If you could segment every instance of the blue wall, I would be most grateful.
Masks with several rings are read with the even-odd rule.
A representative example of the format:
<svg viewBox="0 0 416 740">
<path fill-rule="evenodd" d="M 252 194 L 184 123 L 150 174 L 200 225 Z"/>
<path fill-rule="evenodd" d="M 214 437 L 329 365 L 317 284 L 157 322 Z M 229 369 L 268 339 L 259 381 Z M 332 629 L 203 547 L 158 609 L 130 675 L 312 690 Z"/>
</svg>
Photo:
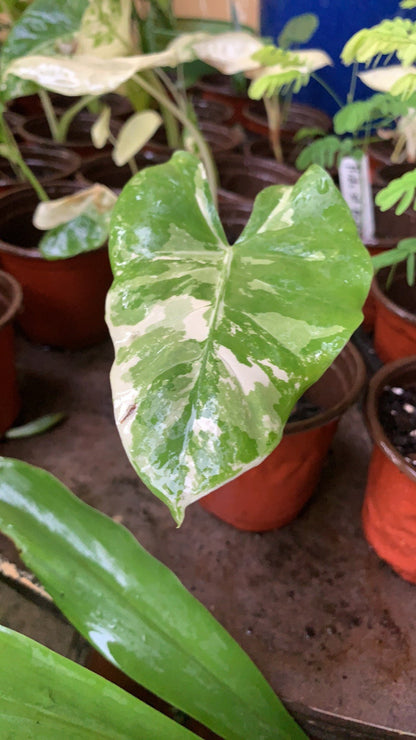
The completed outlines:
<svg viewBox="0 0 416 740">
<path fill-rule="evenodd" d="M 362 28 L 372 26 L 386 18 L 392 18 L 398 15 L 416 20 L 415 10 L 406 11 L 399 8 L 398 0 L 345 0 L 261 0 L 261 31 L 263 36 L 273 37 L 274 42 L 286 22 L 291 18 L 302 13 L 314 13 L 319 17 L 320 25 L 311 40 L 305 47 L 324 49 L 334 61 L 334 67 L 323 68 L 317 72 L 337 93 L 345 104 L 350 83 L 352 67 L 345 67 L 338 58 L 346 41 L 356 32 Z M 308 102 L 332 114 L 338 109 L 331 97 L 313 80 L 296 98 L 304 102 Z M 355 98 L 367 98 L 371 93 L 363 84 L 358 82 Z"/>
</svg>

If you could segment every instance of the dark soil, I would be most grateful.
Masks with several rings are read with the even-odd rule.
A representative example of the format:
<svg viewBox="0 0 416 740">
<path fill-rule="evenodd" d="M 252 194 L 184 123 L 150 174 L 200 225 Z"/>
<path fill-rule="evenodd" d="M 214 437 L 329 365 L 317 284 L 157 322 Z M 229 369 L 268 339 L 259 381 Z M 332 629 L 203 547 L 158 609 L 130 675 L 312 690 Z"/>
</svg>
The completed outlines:
<svg viewBox="0 0 416 740">
<path fill-rule="evenodd" d="M 297 402 L 294 408 L 291 413 L 288 422 L 294 422 L 301 421 L 312 418 L 322 412 L 322 408 L 308 400 L 305 396 L 302 396 Z"/>
<path fill-rule="evenodd" d="M 379 402 L 379 415 L 380 421 L 389 440 L 410 465 L 416 468 L 416 386 L 411 386 L 406 388 L 386 386 L 381 394 Z"/>
</svg>

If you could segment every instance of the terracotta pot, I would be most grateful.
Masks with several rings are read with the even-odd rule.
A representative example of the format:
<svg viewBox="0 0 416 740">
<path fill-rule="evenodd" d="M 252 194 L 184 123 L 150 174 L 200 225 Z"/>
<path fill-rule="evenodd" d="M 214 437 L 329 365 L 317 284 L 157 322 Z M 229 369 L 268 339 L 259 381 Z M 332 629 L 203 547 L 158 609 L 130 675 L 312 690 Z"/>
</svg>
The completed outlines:
<svg viewBox="0 0 416 740">
<path fill-rule="evenodd" d="M 267 186 L 278 184 L 294 184 L 300 176 L 298 171 L 286 165 L 247 155 L 229 153 L 225 155 L 217 155 L 216 162 L 221 186 L 226 190 L 235 193 L 253 201 L 257 194 Z"/>
<path fill-rule="evenodd" d="M 105 185 L 115 191 L 119 193 L 132 176 L 132 172 L 127 164 L 119 168 L 112 160 L 111 154 L 106 153 L 89 159 L 80 166 L 80 173 L 86 181 L 93 183 L 97 182 Z M 166 162 L 170 155 L 162 152 L 156 152 L 146 151 L 135 156 L 135 161 L 138 171 L 154 164 L 158 164 Z"/>
<path fill-rule="evenodd" d="M 281 133 L 282 139 L 292 139 L 295 133 L 304 127 L 318 127 L 327 132 L 331 131 L 332 123 L 331 118 L 324 112 L 310 106 L 304 104 L 291 102 L 287 117 L 282 126 Z M 242 125 L 249 131 L 253 133 L 259 134 L 264 137 L 268 137 L 269 129 L 266 112 L 262 101 L 255 101 L 251 100 L 244 106 L 243 110 Z"/>
<path fill-rule="evenodd" d="M 208 101 L 223 103 L 232 108 L 233 113 L 231 118 L 228 122 L 228 124 L 242 123 L 243 114 L 242 111 L 247 102 L 247 94 L 237 92 L 230 76 L 217 73 L 206 76 L 201 80 L 196 83 L 195 88 L 200 94 L 202 98 Z"/>
<path fill-rule="evenodd" d="M 390 362 L 394 360 L 416 354 L 416 287 L 407 285 L 405 263 L 401 263 L 397 267 L 390 287 L 386 291 L 386 282 L 390 272 L 389 267 L 380 270 L 373 281 L 371 291 L 376 307 L 376 313 L 374 337 L 374 347 L 382 362 Z"/>
<path fill-rule="evenodd" d="M 81 159 L 75 152 L 71 152 L 63 148 L 57 148 L 53 149 L 43 146 L 33 146 L 21 145 L 20 152 L 24 160 L 38 180 L 42 184 L 69 177 L 77 171 L 80 165 Z M 0 156 L 0 191 L 4 192 L 18 187 L 27 186 L 27 182 L 23 183 L 17 179 L 14 171 L 6 158 Z"/>
<path fill-rule="evenodd" d="M 112 279 L 107 247 L 67 259 L 50 261 L 43 259 L 36 247 L 41 234 L 32 224 L 32 215 L 38 199 L 32 190 L 23 188 L 15 192 L 7 193 L 0 197 L 0 266 L 15 277 L 23 288 L 24 308 L 17 320 L 24 332 L 32 341 L 57 347 L 73 349 L 89 346 L 104 339 L 107 335 L 104 313 L 105 298 Z M 47 193 L 52 198 L 57 198 L 80 189 L 76 183 L 69 182 L 46 186 Z"/>
<path fill-rule="evenodd" d="M 411 236 L 415 233 L 416 225 L 416 215 L 413 210 L 408 210 L 400 216 L 396 216 L 393 209 L 383 212 L 376 206 L 374 211 L 375 219 L 375 237 L 374 242 L 365 244 L 366 246 L 372 256 L 373 256 L 385 250 L 395 248 L 400 240 Z M 371 290 L 363 307 L 364 318 L 363 327 L 366 331 L 373 331 L 376 318 L 376 305 L 373 292 Z M 381 188 L 380 186 L 373 186 L 373 200 Z"/>
<path fill-rule="evenodd" d="M 22 290 L 17 281 L 11 276 L 4 272 L 0 272 L 0 398 L 0 438 L 11 425 L 19 413 L 20 401 L 15 366 L 13 321 L 21 306 L 22 298 Z"/>
<path fill-rule="evenodd" d="M 385 386 L 407 387 L 416 384 L 416 356 L 389 363 L 377 372 L 370 382 L 367 399 L 366 412 L 369 429 L 375 444 L 370 464 L 362 512 L 362 520 L 365 537 L 381 558 L 389 563 L 394 570 L 405 579 L 416 584 L 416 469 L 410 465 L 391 443 L 384 431 L 379 419 L 378 408 L 380 396 Z"/>
<path fill-rule="evenodd" d="M 233 110 L 232 106 L 224 102 L 209 100 L 202 98 L 195 98 L 191 100 L 193 108 L 197 117 L 200 122 L 206 121 L 211 122 L 230 125 L 233 119 Z"/>
<path fill-rule="evenodd" d="M 93 125 L 96 120 L 96 116 L 81 111 L 74 119 L 69 127 L 67 139 L 64 144 L 55 142 L 51 137 L 50 130 L 46 119 L 42 116 L 27 118 L 19 128 L 19 132 L 23 140 L 30 144 L 38 144 L 53 148 L 65 148 L 75 152 L 83 157 L 96 155 L 97 151 L 92 142 L 90 132 Z M 113 120 L 110 125 L 111 133 L 116 137 L 121 127 L 121 122 Z M 105 148 L 109 149 L 113 146 L 109 143 Z"/>
<path fill-rule="evenodd" d="M 308 400 L 322 408 L 322 412 L 304 421 L 288 422 L 281 443 L 262 463 L 200 500 L 201 507 L 242 531 L 265 531 L 284 526 L 295 518 L 312 494 L 318 482 L 323 465 L 340 417 L 357 398 L 364 384 L 365 372 L 363 360 L 353 345 L 348 344 L 324 375 L 305 394 Z"/>
<path fill-rule="evenodd" d="M 243 135 L 238 128 L 234 128 L 206 120 L 199 121 L 199 127 L 205 139 L 209 145 L 214 156 L 221 153 L 232 151 L 239 147 L 243 140 Z M 153 151 L 157 153 L 166 152 L 167 158 L 173 153 L 173 150 L 167 146 L 166 139 L 166 135 L 164 129 L 159 129 L 151 140 L 145 146 L 142 151 Z"/>
</svg>

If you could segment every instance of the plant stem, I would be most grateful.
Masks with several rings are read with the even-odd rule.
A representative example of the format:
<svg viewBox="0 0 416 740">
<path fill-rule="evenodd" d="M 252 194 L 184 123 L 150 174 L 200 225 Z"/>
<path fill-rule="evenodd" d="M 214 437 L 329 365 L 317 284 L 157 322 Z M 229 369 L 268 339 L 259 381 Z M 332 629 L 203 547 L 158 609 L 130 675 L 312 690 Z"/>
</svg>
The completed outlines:
<svg viewBox="0 0 416 740">
<path fill-rule="evenodd" d="M 355 93 L 356 85 L 358 74 L 358 63 L 354 61 L 353 66 L 350 87 L 349 91 L 347 95 L 347 103 L 349 103 L 353 102 L 354 97 Z"/>
<path fill-rule="evenodd" d="M 269 129 L 269 140 L 276 160 L 279 164 L 283 162 L 283 156 L 280 138 L 280 124 L 281 120 L 279 99 L 276 95 L 270 98 L 264 97 L 263 99 L 267 116 Z"/>
<path fill-rule="evenodd" d="M 20 176 L 26 179 L 33 188 L 41 201 L 48 201 L 49 199 L 44 189 L 23 159 L 13 135 L 8 126 L 2 115 L 0 123 L 0 127 L 3 133 L 7 145 L 13 154 L 10 157 L 10 162 L 14 170 L 13 164 L 17 165 Z"/>
<path fill-rule="evenodd" d="M 199 130 L 180 109 L 168 97 L 165 92 L 161 93 L 160 90 L 153 89 L 151 85 L 138 74 L 132 79 L 136 79 L 139 85 L 162 105 L 166 107 L 176 118 L 183 126 L 189 130 L 197 145 L 200 157 L 204 165 L 213 198 L 215 203 L 217 202 L 217 180 L 215 168 L 209 148 Z"/>
<path fill-rule="evenodd" d="M 18 165 L 21 170 L 23 174 L 35 191 L 38 196 L 39 200 L 46 202 L 50 200 L 46 193 L 44 189 L 19 153 Z"/>
<path fill-rule="evenodd" d="M 54 110 L 48 93 L 44 90 L 40 90 L 39 95 L 41 102 L 49 127 L 52 137 L 54 141 L 59 142 L 58 124 Z"/>
<path fill-rule="evenodd" d="M 336 103 L 340 109 L 343 107 L 343 103 L 339 97 L 332 89 L 320 76 L 315 73 L 311 73 L 311 78 L 318 82 L 321 86 L 332 98 Z"/>
<path fill-rule="evenodd" d="M 180 133 L 176 118 L 164 103 L 160 103 L 168 144 L 171 148 L 178 149 L 181 145 L 181 140 Z M 174 99 L 176 102 L 176 97 L 172 94 L 171 87 L 173 87 L 169 79 L 169 86 L 166 83 L 164 77 L 170 79 L 161 70 L 157 70 L 157 72 L 148 72 L 146 77 L 148 77 L 153 89 L 156 89 L 159 94 L 167 97 L 163 86 L 158 79 L 158 75 L 161 78 Z M 155 99 L 157 99 L 155 95 L 152 94 Z"/>
<path fill-rule="evenodd" d="M 77 114 L 93 100 L 97 97 L 96 96 L 90 95 L 85 95 L 68 109 L 62 116 L 57 126 L 58 141 L 63 142 L 66 140 L 69 127 Z"/>
</svg>

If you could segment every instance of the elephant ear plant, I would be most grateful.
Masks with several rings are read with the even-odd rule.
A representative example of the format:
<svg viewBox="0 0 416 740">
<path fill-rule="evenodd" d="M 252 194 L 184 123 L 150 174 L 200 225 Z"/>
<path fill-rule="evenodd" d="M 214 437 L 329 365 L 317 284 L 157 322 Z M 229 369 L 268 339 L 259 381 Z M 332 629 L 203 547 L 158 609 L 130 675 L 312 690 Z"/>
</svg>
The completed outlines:
<svg viewBox="0 0 416 740">
<path fill-rule="evenodd" d="M 261 462 L 279 444 L 290 411 L 301 394 L 320 377 L 336 357 L 362 319 L 361 310 L 373 276 L 370 258 L 358 237 L 352 216 L 330 177 L 318 167 L 310 168 L 293 187 L 271 186 L 258 195 L 249 221 L 237 242 L 230 247 L 213 204 L 202 166 L 192 155 L 178 151 L 167 164 L 145 169 L 129 181 L 115 205 L 110 228 L 110 257 L 115 278 L 107 300 L 108 322 L 117 354 L 111 375 L 116 421 L 125 449 L 136 471 L 152 491 L 167 504 L 178 524 L 182 522 L 186 506 Z"/>
</svg>

